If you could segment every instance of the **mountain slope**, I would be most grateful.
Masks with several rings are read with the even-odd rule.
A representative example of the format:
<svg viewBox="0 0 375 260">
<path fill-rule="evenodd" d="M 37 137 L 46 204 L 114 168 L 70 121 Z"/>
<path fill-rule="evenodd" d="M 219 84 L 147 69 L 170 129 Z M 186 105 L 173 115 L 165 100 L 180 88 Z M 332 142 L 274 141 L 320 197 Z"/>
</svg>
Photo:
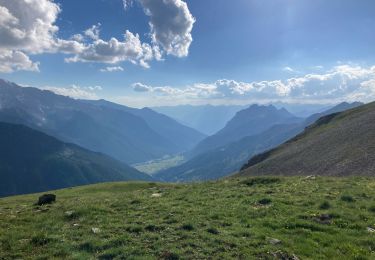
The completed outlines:
<svg viewBox="0 0 375 260">
<path fill-rule="evenodd" d="M 102 154 L 92 152 L 72 144 L 64 143 L 54 138 L 32 129 L 25 126 L 5 123 L 0 123 L 0 196 L 10 195 L 43 191 L 67 187 L 101 182 L 135 180 L 151 180 L 149 176 L 138 171 L 133 168 Z"/>
<path fill-rule="evenodd" d="M 342 102 L 333 107 L 326 110 L 322 112 L 314 114 L 305 119 L 305 124 L 306 126 L 311 124 L 313 123 L 320 118 L 327 115 L 340 112 L 354 108 L 355 108 L 365 104 L 364 103 L 358 102 L 349 103 L 347 102 Z"/>
<path fill-rule="evenodd" d="M 190 158 L 203 153 L 241 139 L 244 137 L 259 134 L 264 131 L 275 125 L 281 124 L 296 123 L 301 121 L 301 119 L 294 116 L 284 109 L 278 109 L 271 105 L 267 106 L 252 105 L 248 108 L 240 111 L 228 122 L 224 128 L 215 134 L 206 138 L 197 145 L 189 154 Z"/>
<path fill-rule="evenodd" d="M 277 125 L 260 134 L 243 138 L 242 139 L 199 155 L 178 166 L 165 170 L 152 176 L 162 181 L 175 182 L 181 182 L 202 181 L 218 179 L 237 171 L 247 161 L 249 157 L 261 152 L 272 148 L 284 142 L 297 134 L 304 129 L 301 125 L 291 124 L 289 125 Z"/>
<path fill-rule="evenodd" d="M 365 175 L 374 176 L 375 170 L 375 103 L 371 103 L 344 112 L 332 114 L 321 118 L 302 133 L 284 144 L 274 149 L 251 158 L 248 163 L 244 166 L 240 175 L 262 175 L 266 174 L 279 175 L 301 175 L 310 174 L 336 176 L 359 175 Z"/>
<path fill-rule="evenodd" d="M 292 138 L 303 131 L 305 127 L 311 124 L 311 120 L 330 113 L 342 111 L 361 105 L 358 102 L 350 103 L 343 102 L 321 113 L 313 115 L 301 123 L 276 125 L 257 135 L 245 137 L 238 141 L 233 142 L 221 147 L 209 151 L 196 156 L 184 163 L 178 166 L 160 172 L 154 176 L 164 181 L 172 181 L 176 182 L 187 181 L 196 181 L 216 179 L 230 174 L 237 171 L 247 162 L 250 157 L 273 148 Z"/>
<path fill-rule="evenodd" d="M 132 114 L 141 118 L 147 123 L 150 128 L 164 138 L 176 145 L 177 148 L 181 151 L 185 151 L 190 149 L 194 146 L 205 137 L 205 135 L 192 128 L 186 126 L 179 123 L 173 119 L 163 114 L 161 114 L 149 108 L 138 109 L 125 106 L 117 104 L 104 100 L 99 100 L 95 101 L 85 101 L 102 107 L 106 107 L 126 112 Z"/>
<path fill-rule="evenodd" d="M 49 91 L 44 91 L 34 88 L 19 87 L 15 84 L 0 80 L 0 121 L 23 124 L 46 133 L 66 142 L 74 143 L 90 150 L 101 152 L 105 153 L 117 159 L 127 163 L 134 163 L 146 161 L 164 156 L 166 154 L 174 154 L 185 150 L 153 130 L 142 118 L 131 113 L 108 107 L 99 106 L 55 94 Z"/>
</svg>

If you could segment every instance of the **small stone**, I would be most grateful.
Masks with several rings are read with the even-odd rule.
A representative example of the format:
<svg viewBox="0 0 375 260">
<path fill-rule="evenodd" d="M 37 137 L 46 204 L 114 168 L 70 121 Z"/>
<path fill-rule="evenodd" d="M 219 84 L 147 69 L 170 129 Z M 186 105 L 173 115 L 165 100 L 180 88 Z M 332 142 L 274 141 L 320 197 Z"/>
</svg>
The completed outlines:
<svg viewBox="0 0 375 260">
<path fill-rule="evenodd" d="M 375 229 L 371 227 L 367 227 L 367 231 L 371 233 L 374 233 L 375 231 Z"/>
<path fill-rule="evenodd" d="M 92 228 L 91 231 L 95 234 L 97 234 L 101 232 L 102 231 L 98 228 Z"/>
<path fill-rule="evenodd" d="M 78 227 L 81 226 L 77 223 L 74 223 L 73 225 L 74 227 Z"/>
<path fill-rule="evenodd" d="M 314 175 L 308 175 L 310 176 L 306 176 L 305 179 L 309 179 L 314 180 L 316 179 L 316 176 Z"/>
<path fill-rule="evenodd" d="M 281 242 L 281 240 L 274 238 L 270 238 L 269 241 L 270 244 L 275 245 L 282 243 Z"/>
<path fill-rule="evenodd" d="M 327 224 L 325 225 L 331 224 L 332 216 L 328 214 L 323 214 L 319 215 L 319 216 L 315 218 L 316 222 L 320 223 L 321 224 Z"/>
<path fill-rule="evenodd" d="M 37 205 L 42 206 L 40 205 L 50 204 L 56 201 L 56 195 L 52 194 L 45 194 L 41 196 L 40 196 L 38 200 Z"/>
<path fill-rule="evenodd" d="M 72 211 L 66 211 L 65 214 L 67 217 L 70 217 L 76 212 Z"/>
<path fill-rule="evenodd" d="M 151 197 L 156 198 L 158 198 L 162 196 L 162 194 L 158 193 L 153 193 L 151 196 Z"/>
</svg>

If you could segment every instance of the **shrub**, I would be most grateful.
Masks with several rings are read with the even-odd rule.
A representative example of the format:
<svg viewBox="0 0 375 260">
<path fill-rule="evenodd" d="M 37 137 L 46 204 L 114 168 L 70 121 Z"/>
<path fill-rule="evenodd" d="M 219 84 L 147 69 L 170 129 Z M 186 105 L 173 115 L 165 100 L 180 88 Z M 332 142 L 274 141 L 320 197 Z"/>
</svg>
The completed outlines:
<svg viewBox="0 0 375 260">
<path fill-rule="evenodd" d="M 133 205 L 136 204 L 134 205 L 139 204 L 142 202 L 140 200 L 137 199 L 133 200 L 129 203 Z"/>
<path fill-rule="evenodd" d="M 215 228 L 209 228 L 208 227 L 207 232 L 215 235 L 219 234 L 219 231 Z"/>
<path fill-rule="evenodd" d="M 163 229 L 162 227 L 151 224 L 150 224 L 146 226 L 145 229 L 146 231 L 153 232 L 157 232 L 162 230 Z"/>
<path fill-rule="evenodd" d="M 160 257 L 160 259 L 169 260 L 178 260 L 179 258 L 179 257 L 176 253 L 168 252 L 163 252 Z"/>
<path fill-rule="evenodd" d="M 190 231 L 194 230 L 194 228 L 192 224 L 185 224 L 181 226 L 181 229 L 185 230 Z"/>
<path fill-rule="evenodd" d="M 86 241 L 84 242 L 79 245 L 79 249 L 83 251 L 90 252 L 88 253 L 92 253 L 100 249 L 100 245 L 96 242 L 90 241 Z"/>
<path fill-rule="evenodd" d="M 143 230 L 144 229 L 140 226 L 130 226 L 126 228 L 127 231 L 131 233 L 141 233 Z"/>
<path fill-rule="evenodd" d="M 375 205 L 374 205 L 370 207 L 369 210 L 371 212 L 375 213 Z"/>
<path fill-rule="evenodd" d="M 43 246 L 51 242 L 51 239 L 43 235 L 37 235 L 33 237 L 32 238 L 30 242 L 32 245 L 37 246 Z"/>
<path fill-rule="evenodd" d="M 255 178 L 251 178 L 244 181 L 242 183 L 248 186 L 261 185 L 266 185 L 275 183 L 279 183 L 281 180 L 280 178 L 270 177 L 259 177 Z"/>
<path fill-rule="evenodd" d="M 341 200 L 347 202 L 354 202 L 355 201 L 353 197 L 349 195 L 343 195 L 342 197 L 341 195 Z"/>
<path fill-rule="evenodd" d="M 331 208 L 331 206 L 329 202 L 326 201 L 322 203 L 319 207 L 320 209 L 325 210 Z"/>
</svg>

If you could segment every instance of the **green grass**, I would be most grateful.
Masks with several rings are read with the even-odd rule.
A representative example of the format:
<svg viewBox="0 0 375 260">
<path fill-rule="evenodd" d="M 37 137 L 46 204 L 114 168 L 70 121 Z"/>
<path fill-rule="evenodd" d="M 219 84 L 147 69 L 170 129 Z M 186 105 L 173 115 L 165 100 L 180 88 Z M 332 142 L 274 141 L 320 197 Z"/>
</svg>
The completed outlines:
<svg viewBox="0 0 375 260">
<path fill-rule="evenodd" d="M 149 259 L 200 259 L 204 258 L 223 259 L 286 259 L 294 255 L 301 259 L 375 259 L 375 233 L 368 232 L 367 227 L 375 228 L 375 179 L 367 178 L 324 178 L 308 179 L 301 177 L 288 178 L 236 179 L 197 184 L 115 183 L 88 186 L 56 191 L 57 203 L 40 207 L 34 206 L 38 194 L 0 199 L 0 259 Z M 95 234 L 92 228 L 97 228 Z"/>
<path fill-rule="evenodd" d="M 166 156 L 160 159 L 158 159 L 146 162 L 133 165 L 133 167 L 142 172 L 146 173 L 150 175 L 156 174 L 156 173 L 179 165 L 184 162 L 184 157 L 181 155 L 178 155 L 174 156 Z"/>
</svg>

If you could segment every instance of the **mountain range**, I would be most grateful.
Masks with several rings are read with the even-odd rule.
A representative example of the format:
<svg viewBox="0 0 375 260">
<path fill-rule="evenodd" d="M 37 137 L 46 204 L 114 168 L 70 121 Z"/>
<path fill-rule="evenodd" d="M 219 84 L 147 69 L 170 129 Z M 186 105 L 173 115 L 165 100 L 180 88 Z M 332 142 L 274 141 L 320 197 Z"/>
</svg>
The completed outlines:
<svg viewBox="0 0 375 260">
<path fill-rule="evenodd" d="M 350 103 L 343 102 L 321 113 L 314 114 L 301 122 L 286 124 L 281 124 L 275 125 L 264 131 L 259 134 L 247 136 L 239 140 L 198 155 L 178 166 L 157 173 L 154 177 L 166 181 L 180 182 L 210 180 L 226 176 L 237 171 L 247 162 L 250 157 L 273 148 L 279 145 L 300 133 L 313 122 L 326 115 L 360 106 L 363 104 L 358 102 Z"/>
<path fill-rule="evenodd" d="M 278 147 L 255 156 L 250 159 L 247 164 L 243 166 L 239 176 L 268 175 L 315 175 L 338 176 L 359 175 L 374 176 L 375 170 L 375 103 L 372 103 L 342 112 L 339 112 L 324 116 L 308 127 L 300 134 Z"/>
<path fill-rule="evenodd" d="M 152 109 L 170 117 L 207 135 L 212 135 L 224 128 L 227 122 L 234 117 L 237 112 L 246 108 L 250 105 L 178 105 L 176 106 L 168 106 L 152 107 Z M 284 108 L 294 115 L 305 118 L 317 113 L 323 112 L 333 105 L 327 104 L 314 104 L 296 103 L 272 102 L 268 104 L 280 108 Z"/>
<path fill-rule="evenodd" d="M 275 125 L 282 124 L 296 123 L 302 121 L 302 119 L 296 117 L 283 108 L 279 109 L 271 105 L 266 106 L 256 105 L 251 105 L 251 106 L 236 113 L 236 114 L 225 126 L 225 127 L 216 133 L 202 140 L 193 150 L 187 154 L 191 158 L 198 155 L 241 139 L 244 137 L 259 134 Z"/>
<path fill-rule="evenodd" d="M 188 150 L 206 136 L 191 128 L 185 126 L 168 117 L 148 109 L 134 109 L 104 101 L 89 101 L 76 100 L 68 97 L 57 95 L 51 92 L 29 87 L 22 87 L 0 79 L 0 121 L 25 125 L 53 136 L 63 141 L 76 144 L 93 151 L 104 153 L 129 164 L 141 162 L 161 157 L 167 154 L 174 154 L 183 152 Z"/>
<path fill-rule="evenodd" d="M 152 180 L 150 176 L 140 172 L 125 164 L 100 153 L 95 153 L 82 148 L 76 145 L 62 142 L 53 137 L 25 126 L 0 122 L 0 196 L 5 196 L 43 191 L 102 182 L 137 180 Z"/>
</svg>

